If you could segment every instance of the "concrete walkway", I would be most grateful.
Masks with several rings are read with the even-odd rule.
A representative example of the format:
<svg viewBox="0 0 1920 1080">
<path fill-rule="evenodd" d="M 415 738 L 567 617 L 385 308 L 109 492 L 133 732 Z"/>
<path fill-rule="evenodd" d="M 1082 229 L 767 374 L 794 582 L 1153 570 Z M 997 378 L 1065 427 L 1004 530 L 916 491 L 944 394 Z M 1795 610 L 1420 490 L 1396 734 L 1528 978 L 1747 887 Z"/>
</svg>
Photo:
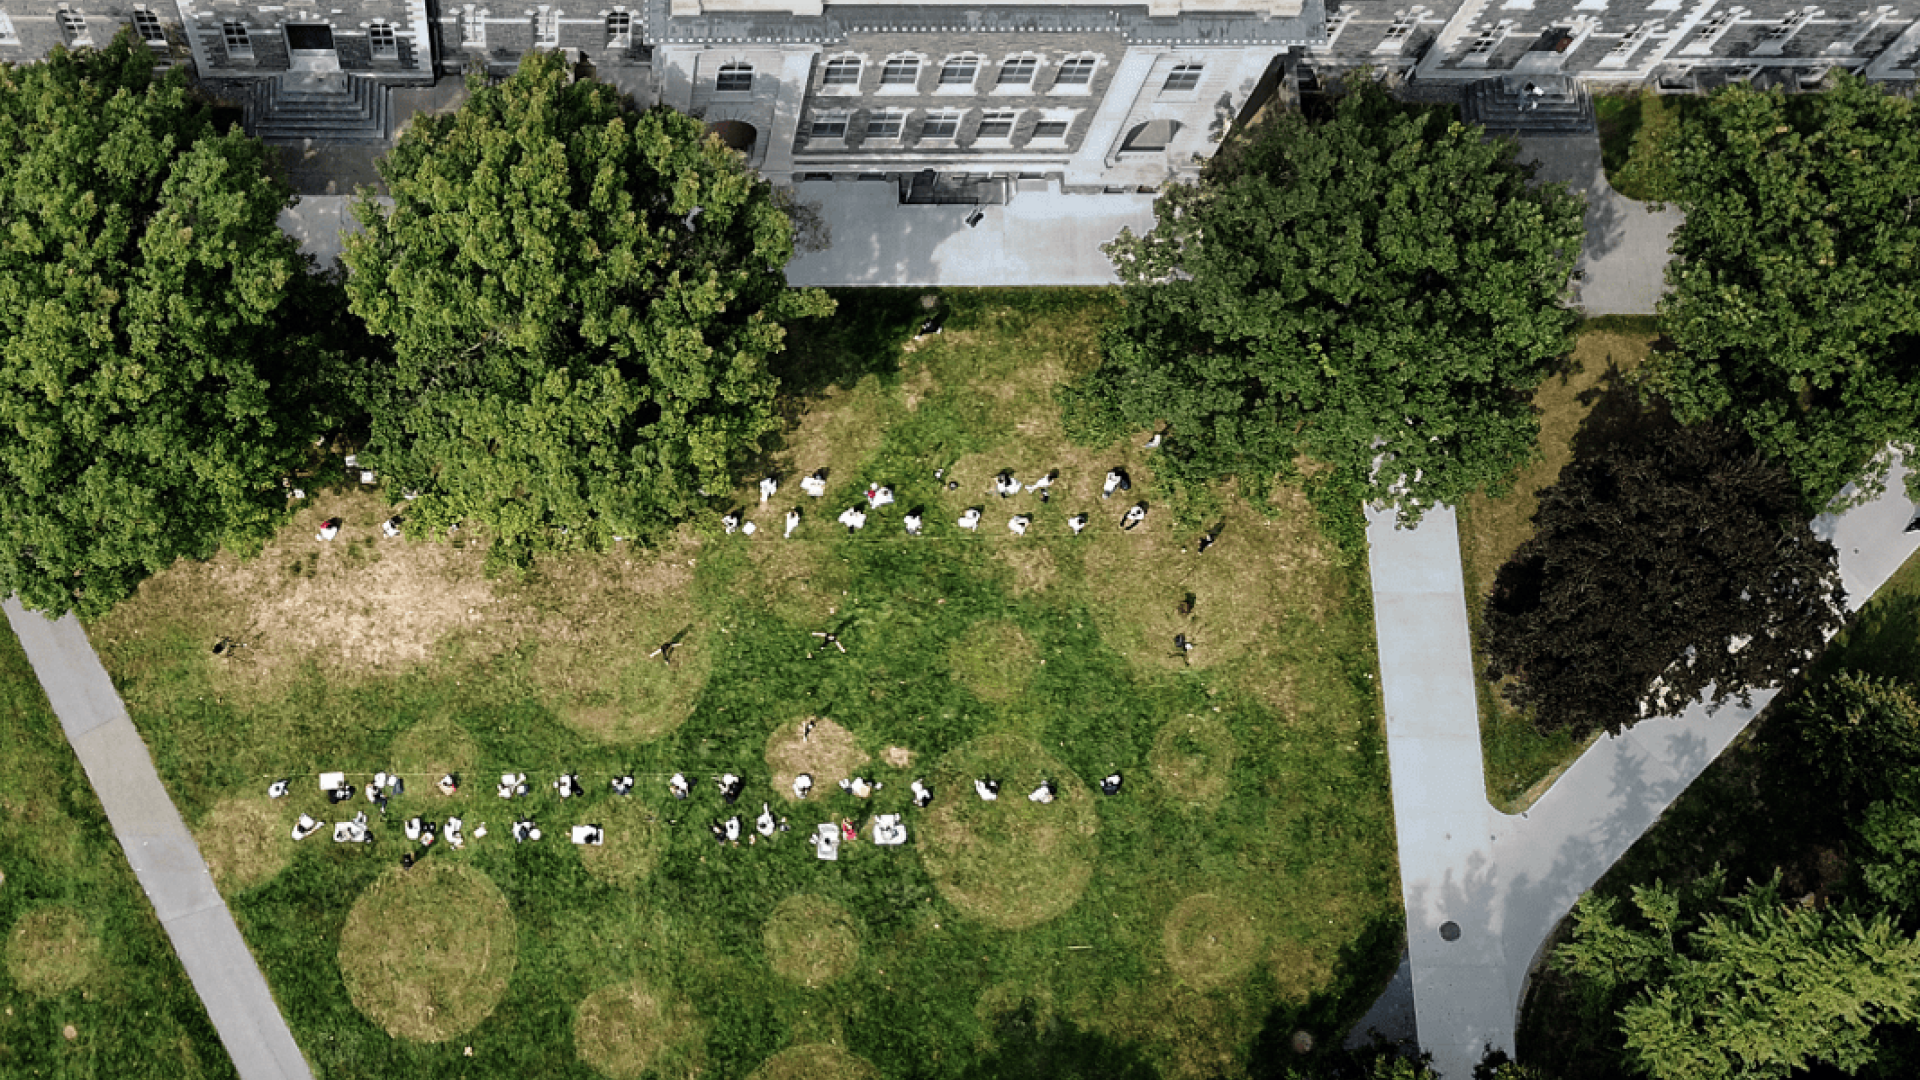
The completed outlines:
<svg viewBox="0 0 1920 1080">
<path fill-rule="evenodd" d="M 1573 304 L 1589 316 L 1614 314 L 1651 315 L 1664 288 L 1664 269 L 1668 261 L 1671 235 L 1685 217 L 1674 207 L 1657 212 L 1614 191 L 1605 178 L 1600 143 L 1595 135 L 1521 138 L 1518 161 L 1538 164 L 1537 181 L 1567 183 L 1573 192 L 1587 198 L 1585 243 L 1576 267 Z"/>
<path fill-rule="evenodd" d="M 1513 817 L 1494 810 L 1486 799 L 1456 517 L 1449 508 L 1429 512 L 1417 530 L 1398 529 L 1392 512 L 1368 508 L 1370 559 L 1403 896 L 1407 915 L 1411 981 L 1419 1040 L 1445 1078 L 1467 1078 L 1487 1047 L 1512 1050 L 1518 1010 L 1534 960 L 1550 934 L 1576 902 L 1770 701 L 1774 692 L 1755 693 L 1750 708 L 1731 703 L 1711 714 L 1698 702 L 1680 718 L 1646 722 L 1594 744 L 1527 812 Z M 1821 517 L 1813 528 L 1837 547 L 1850 610 L 1857 610 L 1920 545 L 1920 533 L 1902 532 L 1915 510 L 1904 492 L 1906 469 L 1897 458 L 1884 495 L 1843 515 Z"/>
<path fill-rule="evenodd" d="M 22 608 L 16 597 L 5 600 L 5 610 L 142 886 L 151 901 L 242 1080 L 311 1080 L 311 1071 L 294 1042 L 263 977 L 215 887 L 193 839 L 161 783 L 147 749 L 78 622 L 71 613 L 56 622 Z"/>
</svg>

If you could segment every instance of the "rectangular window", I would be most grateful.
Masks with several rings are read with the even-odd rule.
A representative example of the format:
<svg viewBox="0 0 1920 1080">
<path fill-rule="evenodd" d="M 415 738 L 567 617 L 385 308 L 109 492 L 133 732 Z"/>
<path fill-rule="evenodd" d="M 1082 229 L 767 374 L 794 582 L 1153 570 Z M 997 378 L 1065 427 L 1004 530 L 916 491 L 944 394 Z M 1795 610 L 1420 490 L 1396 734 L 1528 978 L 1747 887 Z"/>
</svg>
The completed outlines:
<svg viewBox="0 0 1920 1080">
<path fill-rule="evenodd" d="M 65 43 L 71 46 L 91 44 L 85 16 L 76 11 L 61 9 L 56 15 Z"/>
<path fill-rule="evenodd" d="M 1054 141 L 1065 140 L 1070 127 L 1070 121 L 1063 119 L 1043 119 L 1037 122 L 1032 137 L 1034 141 L 1050 140 Z"/>
<path fill-rule="evenodd" d="M 1328 16 L 1324 24 L 1325 42 L 1311 47 L 1318 52 L 1329 52 L 1335 46 L 1341 33 L 1347 24 L 1351 22 L 1355 11 L 1351 8 L 1346 8 Z"/>
<path fill-rule="evenodd" d="M 961 116 L 959 113 L 929 113 L 925 120 L 919 136 L 922 141 L 941 140 L 951 140 L 956 137 Z"/>
<path fill-rule="evenodd" d="M 809 128 L 809 138 L 816 140 L 840 140 L 845 138 L 848 124 L 848 114 L 844 112 L 826 112 L 815 115 Z"/>
<path fill-rule="evenodd" d="M 1378 53 L 1398 53 L 1409 38 L 1418 21 L 1417 15 L 1405 14 L 1396 17 L 1386 30 L 1381 41 L 1374 51 Z"/>
<path fill-rule="evenodd" d="M 963 56 L 948 60 L 941 70 L 938 81 L 940 87 L 948 89 L 970 87 L 974 84 L 978 71 L 979 61 L 977 57 Z"/>
<path fill-rule="evenodd" d="M 489 12 L 485 9 L 476 10 L 472 5 L 466 5 L 463 9 L 462 20 L 463 46 L 486 47 L 486 22 Z"/>
<path fill-rule="evenodd" d="M 232 58 L 250 59 L 253 55 L 248 28 L 242 24 L 231 22 L 222 23 L 222 32 L 227 54 Z"/>
<path fill-rule="evenodd" d="M 1096 67 L 1096 58 L 1089 56 L 1076 56 L 1064 60 L 1060 65 L 1054 81 L 1054 86 L 1085 86 L 1089 84 Z"/>
<path fill-rule="evenodd" d="M 717 93 L 751 93 L 753 84 L 753 67 L 747 64 L 735 63 L 723 65 L 720 69 L 716 79 L 715 89 Z"/>
<path fill-rule="evenodd" d="M 1650 24 L 1633 29 L 1599 61 L 1599 66 L 1605 68 L 1621 68 L 1627 65 L 1636 51 L 1652 34 L 1654 26 Z"/>
<path fill-rule="evenodd" d="M 1506 30 L 1504 26 L 1496 26 L 1484 31 L 1475 38 L 1465 54 L 1465 61 L 1485 63 L 1492 53 L 1505 38 Z"/>
<path fill-rule="evenodd" d="M 1162 88 L 1163 93 L 1191 92 L 1197 90 L 1203 69 L 1203 65 L 1193 64 L 1182 64 L 1174 67 L 1168 76 Z"/>
<path fill-rule="evenodd" d="M 1030 57 L 1011 58 L 1004 62 L 996 78 L 996 87 L 1030 87 L 1034 81 L 1037 72 L 1038 62 L 1036 58 Z"/>
<path fill-rule="evenodd" d="M 147 10 L 136 10 L 131 17 L 136 36 L 150 45 L 164 46 L 168 43 L 158 16 Z"/>
<path fill-rule="evenodd" d="M 828 62 L 824 69 L 822 83 L 823 87 L 850 88 L 858 86 L 862 65 L 861 60 L 857 57 L 836 57 Z"/>
<path fill-rule="evenodd" d="M 536 47 L 558 47 L 558 24 L 559 12 L 547 5 L 542 5 L 536 11 Z"/>
<path fill-rule="evenodd" d="M 376 58 L 397 59 L 398 55 L 397 39 L 394 26 L 385 22 L 374 22 L 369 25 L 369 40 L 372 56 Z"/>
<path fill-rule="evenodd" d="M 1016 112 L 1006 111 L 1004 112 L 987 112 L 983 114 L 980 125 L 976 133 L 976 140 L 1005 140 L 1010 139 L 1017 116 Z"/>
<path fill-rule="evenodd" d="M 880 84 L 883 88 L 911 88 L 917 85 L 919 61 L 918 57 L 894 57 L 887 60 L 883 68 Z"/>
<path fill-rule="evenodd" d="M 1729 10 L 1722 10 L 1714 13 L 1700 28 L 1696 36 L 1680 50 L 1683 55 L 1708 55 L 1733 26 L 1736 18 L 1735 13 Z"/>
<path fill-rule="evenodd" d="M 632 41 L 632 14 L 624 11 L 613 11 L 608 14 L 606 24 L 608 48 L 623 49 L 630 48 Z"/>
<path fill-rule="evenodd" d="M 898 139 L 904 126 L 905 113 L 893 110 L 880 110 L 870 114 L 865 133 L 868 140 L 885 140 Z"/>
</svg>

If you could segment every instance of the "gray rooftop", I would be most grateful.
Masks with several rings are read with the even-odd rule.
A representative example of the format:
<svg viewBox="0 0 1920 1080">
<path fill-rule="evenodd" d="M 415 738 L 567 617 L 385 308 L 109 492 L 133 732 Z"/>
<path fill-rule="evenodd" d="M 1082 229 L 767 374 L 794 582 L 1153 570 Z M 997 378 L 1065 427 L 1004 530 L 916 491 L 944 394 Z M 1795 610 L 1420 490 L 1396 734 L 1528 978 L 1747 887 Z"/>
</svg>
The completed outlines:
<svg viewBox="0 0 1920 1080">
<path fill-rule="evenodd" d="M 738 43 L 742 44 L 841 43 L 852 33 L 907 33 L 958 32 L 1022 34 L 1113 32 L 1123 34 L 1130 43 L 1181 45 L 1313 45 L 1325 41 L 1325 9 L 1323 0 L 1304 0 L 1299 15 L 1291 17 L 1266 17 L 1245 13 L 1184 13 L 1176 17 L 1150 18 L 1144 5 L 1097 7 L 1021 5 L 983 5 L 975 7 L 903 5 L 832 5 L 818 18 L 775 12 L 711 12 L 692 17 L 670 17 L 666 0 L 649 0 L 643 21 L 651 41 L 669 44 Z"/>
</svg>

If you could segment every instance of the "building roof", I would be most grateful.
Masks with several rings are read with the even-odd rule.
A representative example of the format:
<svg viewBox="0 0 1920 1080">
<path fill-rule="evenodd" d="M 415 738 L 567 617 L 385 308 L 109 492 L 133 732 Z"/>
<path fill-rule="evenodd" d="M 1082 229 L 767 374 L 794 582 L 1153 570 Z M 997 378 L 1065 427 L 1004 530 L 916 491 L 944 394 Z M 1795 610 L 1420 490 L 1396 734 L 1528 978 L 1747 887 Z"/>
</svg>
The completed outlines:
<svg viewBox="0 0 1920 1080">
<path fill-rule="evenodd" d="M 1028 4 L 964 6 L 830 4 L 821 16 L 798 16 L 783 12 L 706 12 L 696 16 L 670 17 L 667 0 L 648 0 L 644 19 L 648 40 L 661 44 L 839 44 L 855 33 L 941 33 L 1016 34 L 1028 37 L 1050 33 L 1119 33 L 1131 44 L 1180 46 L 1311 45 L 1325 42 L 1325 0 L 1302 0 L 1299 13 L 1290 17 L 1266 17 L 1245 13 L 1184 13 L 1171 17 L 1150 17 L 1145 4 L 1104 7 Z"/>
</svg>

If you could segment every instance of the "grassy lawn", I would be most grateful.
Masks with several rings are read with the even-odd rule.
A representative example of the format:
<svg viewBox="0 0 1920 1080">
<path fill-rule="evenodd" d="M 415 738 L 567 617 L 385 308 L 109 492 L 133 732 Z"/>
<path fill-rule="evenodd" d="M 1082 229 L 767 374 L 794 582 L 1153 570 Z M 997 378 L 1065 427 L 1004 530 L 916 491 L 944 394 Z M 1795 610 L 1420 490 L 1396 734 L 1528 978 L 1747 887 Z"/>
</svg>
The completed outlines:
<svg viewBox="0 0 1920 1080">
<path fill-rule="evenodd" d="M 379 539 L 380 502 L 367 492 L 324 491 L 259 558 L 176 566 L 90 629 L 318 1074 L 339 1076 L 1206 1077 L 1278 1071 L 1302 1027 L 1325 1048 L 1370 1003 L 1401 948 L 1401 919 L 1364 569 L 1338 564 L 1296 489 L 1217 494 L 1220 542 L 1204 556 L 1191 552 L 1201 529 L 1164 506 L 1142 439 L 1092 452 L 1064 441 L 1053 388 L 1093 363 L 1111 292 L 947 292 L 945 333 L 910 344 L 920 292 L 846 293 L 841 315 L 797 343 L 787 363 L 790 426 L 767 463 L 785 479 L 771 505 L 735 492 L 758 534 L 722 536 L 714 518 L 659 549 L 550 561 L 517 582 L 484 579 L 476 540 L 423 546 Z M 376 817 L 377 843 L 363 847 L 287 838 L 295 814 L 345 819 L 316 793 L 315 773 L 405 773 L 392 817 L 459 815 L 490 834 L 402 871 L 400 829 Z M 711 778 L 740 774 L 747 831 L 765 801 L 794 831 L 736 847 L 716 844 L 707 826 L 726 813 Z M 1135 533 L 1117 528 L 1125 502 L 1098 497 L 1103 474 L 1122 463 L 1153 512 Z M 869 480 L 891 484 L 899 497 L 853 536 L 833 522 Z M 841 818 L 863 824 L 862 839 L 823 863 L 802 837 Z M 1027 480 L 1060 469 L 1051 501 L 991 494 L 1000 468 Z M 905 814 L 907 847 L 876 848 L 864 822 L 885 811 Z M 535 792 L 511 807 L 494 797 L 494 778 L 525 771 Z M 547 785 L 561 770 L 578 770 L 589 794 L 562 804 Z M 506 832 L 521 809 L 541 823 L 545 840 L 516 846 Z M 604 848 L 567 844 L 568 825 L 604 824 Z M 865 802 L 834 786 L 855 772 L 885 783 Z M 799 477 L 828 467 L 828 497 L 804 498 Z M 995 804 L 969 791 L 983 771 L 1007 781 Z M 610 795 L 606 778 L 630 770 L 640 783 L 630 800 Z M 347 522 L 336 543 L 316 543 L 315 523 L 336 514 Z M 675 802 L 665 782 L 677 770 L 696 781 L 693 799 Z M 921 776 L 935 789 L 931 807 L 913 809 L 907 785 Z M 801 770 L 818 781 L 812 799 L 795 802 L 787 784 Z M 900 515 L 924 506 L 927 535 L 908 539 Z M 978 535 L 953 524 L 968 506 L 986 507 Z M 782 539 L 781 515 L 797 504 L 806 516 L 792 539 Z M 1127 776 L 1120 796 L 1101 796 L 1098 781 L 1116 768 Z M 294 776 L 294 797 L 269 803 L 267 782 Z M 430 789 L 444 769 L 465 781 L 450 799 Z M 1045 778 L 1059 785 L 1051 806 L 1023 797 Z M 1064 521 L 1084 510 L 1095 523 L 1076 539 Z M 1033 515 L 1026 537 L 1007 532 L 1011 512 Z M 647 654 L 675 640 L 671 666 Z"/>
<path fill-rule="evenodd" d="M 5 928 L 4 964 L 0 966 L 0 1075 L 12 1078 L 234 1077 L 234 1070 L 125 857 L 12 632 L 0 633 L 0 839 L 0 928 Z"/>
<path fill-rule="evenodd" d="M 1566 370 L 1540 387 L 1534 401 L 1540 412 L 1540 459 L 1520 473 L 1507 496 L 1495 499 L 1474 495 L 1460 509 L 1463 566 L 1478 665 L 1479 613 L 1500 569 L 1533 533 L 1532 517 L 1538 506 L 1536 492 L 1552 485 L 1573 457 L 1579 434 L 1589 417 L 1622 387 L 1623 377 L 1647 356 L 1657 337 L 1652 318 L 1602 317 L 1585 322 Z M 1499 808 L 1514 813 L 1531 804 L 1563 768 L 1577 758 L 1591 740 L 1576 740 L 1564 733 L 1543 734 L 1507 702 L 1499 687 L 1482 680 L 1480 691 L 1483 749 L 1489 799 Z"/>
<path fill-rule="evenodd" d="M 1792 719 L 1785 714 L 1791 698 L 1846 670 L 1911 680 L 1920 668 L 1920 555 L 1908 561 L 1831 644 L 1804 681 L 1781 698 L 1697 779 L 1594 888 L 1597 893 L 1625 898 L 1633 887 L 1657 880 L 1678 884 L 1720 865 L 1726 867 L 1730 892 L 1749 880 L 1766 881 L 1779 869 L 1784 897 L 1824 899 L 1847 881 L 1848 807 L 1808 785 L 1805 768 L 1779 734 Z M 1552 972 L 1538 974 L 1523 1016 L 1519 1039 L 1520 1058 L 1563 1080 L 1607 1080 L 1622 1074 L 1621 1051 L 1611 1017 L 1592 1015 L 1567 980 Z"/>
</svg>

